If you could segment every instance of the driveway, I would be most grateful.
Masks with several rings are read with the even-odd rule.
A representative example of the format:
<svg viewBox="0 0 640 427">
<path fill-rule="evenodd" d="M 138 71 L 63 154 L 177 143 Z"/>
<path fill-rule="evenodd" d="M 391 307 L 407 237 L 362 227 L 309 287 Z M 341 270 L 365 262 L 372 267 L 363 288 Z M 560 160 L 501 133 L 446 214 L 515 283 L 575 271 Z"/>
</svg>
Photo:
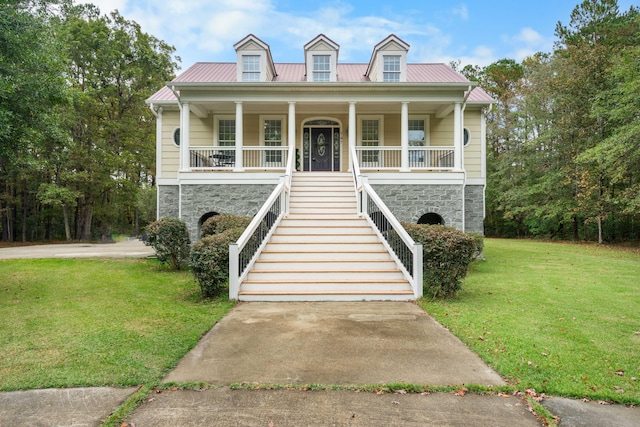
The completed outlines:
<svg viewBox="0 0 640 427">
<path fill-rule="evenodd" d="M 0 259 L 23 259 L 46 258 L 117 258 L 130 257 L 141 258 L 154 255 L 155 253 L 153 249 L 137 239 L 131 239 L 122 242 L 114 243 L 84 243 L 40 245 L 0 248 Z"/>
</svg>

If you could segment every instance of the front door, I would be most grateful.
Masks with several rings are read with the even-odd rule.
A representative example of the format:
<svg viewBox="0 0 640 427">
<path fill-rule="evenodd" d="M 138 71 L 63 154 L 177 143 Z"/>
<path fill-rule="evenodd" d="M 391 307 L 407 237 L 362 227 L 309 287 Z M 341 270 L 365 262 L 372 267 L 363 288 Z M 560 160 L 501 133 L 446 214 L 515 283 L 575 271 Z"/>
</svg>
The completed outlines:
<svg viewBox="0 0 640 427">
<path fill-rule="evenodd" d="M 333 128 L 311 128 L 311 170 L 316 171 L 332 171 L 332 138 Z"/>
</svg>

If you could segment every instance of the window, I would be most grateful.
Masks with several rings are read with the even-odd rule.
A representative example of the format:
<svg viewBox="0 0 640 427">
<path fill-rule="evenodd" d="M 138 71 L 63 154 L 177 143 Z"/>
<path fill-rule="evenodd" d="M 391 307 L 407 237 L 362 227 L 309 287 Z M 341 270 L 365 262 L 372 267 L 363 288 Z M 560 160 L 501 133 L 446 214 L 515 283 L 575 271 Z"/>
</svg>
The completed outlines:
<svg viewBox="0 0 640 427">
<path fill-rule="evenodd" d="M 424 147 L 426 144 L 425 121 L 424 119 L 412 119 L 408 121 L 408 131 L 409 147 Z M 409 150 L 409 167 L 425 167 L 425 150 Z"/>
<path fill-rule="evenodd" d="M 313 82 L 329 82 L 330 80 L 331 67 L 330 66 L 330 55 L 313 55 Z"/>
<path fill-rule="evenodd" d="M 174 144 L 179 147 L 180 145 L 180 129 L 178 126 L 173 132 L 172 139 Z"/>
<path fill-rule="evenodd" d="M 469 129 L 465 128 L 463 130 L 463 144 L 465 148 L 469 143 L 470 141 L 470 133 Z"/>
<path fill-rule="evenodd" d="M 216 122 L 217 127 L 215 135 L 215 145 L 222 147 L 235 147 L 236 133 L 235 127 L 236 123 L 235 119 L 218 118 Z M 235 150 L 213 150 L 212 160 L 214 166 L 229 167 L 235 165 Z"/>
<path fill-rule="evenodd" d="M 386 82 L 400 82 L 400 75 L 401 71 L 400 66 L 400 56 L 396 55 L 386 55 L 382 58 L 384 58 L 383 81 Z"/>
<path fill-rule="evenodd" d="M 265 146 L 280 147 L 283 145 L 282 120 L 278 119 L 267 119 L 263 121 L 264 133 L 264 137 L 263 141 Z M 265 161 L 268 165 L 277 166 L 282 165 L 282 151 L 280 150 L 265 151 Z"/>
<path fill-rule="evenodd" d="M 243 59 L 243 69 L 242 80 L 245 82 L 256 82 L 260 81 L 261 74 L 260 71 L 260 56 L 254 55 L 246 55 L 242 57 Z"/>
<path fill-rule="evenodd" d="M 361 145 L 367 147 L 378 147 L 380 144 L 379 119 L 363 119 L 361 122 Z M 361 164 L 368 166 L 380 166 L 380 152 L 377 150 L 362 150 Z"/>
</svg>

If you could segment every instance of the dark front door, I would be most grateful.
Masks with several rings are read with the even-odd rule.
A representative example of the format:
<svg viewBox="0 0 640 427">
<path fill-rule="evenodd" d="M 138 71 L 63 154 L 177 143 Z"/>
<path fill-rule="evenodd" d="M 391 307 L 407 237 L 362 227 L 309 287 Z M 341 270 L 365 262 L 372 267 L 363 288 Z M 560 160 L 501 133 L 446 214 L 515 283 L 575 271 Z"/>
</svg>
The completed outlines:
<svg viewBox="0 0 640 427">
<path fill-rule="evenodd" d="M 316 171 L 332 171 L 332 128 L 311 128 L 311 170 Z"/>
</svg>

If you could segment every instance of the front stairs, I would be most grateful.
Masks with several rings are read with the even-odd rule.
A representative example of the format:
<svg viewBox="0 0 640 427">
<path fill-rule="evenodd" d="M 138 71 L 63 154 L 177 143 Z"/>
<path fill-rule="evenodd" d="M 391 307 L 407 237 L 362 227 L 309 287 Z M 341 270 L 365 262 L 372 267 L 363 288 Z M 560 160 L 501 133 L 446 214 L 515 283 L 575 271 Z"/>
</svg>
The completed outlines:
<svg viewBox="0 0 640 427">
<path fill-rule="evenodd" d="M 351 173 L 321 172 L 298 172 L 292 178 L 289 215 L 284 217 L 240 287 L 238 297 L 242 301 L 306 301 L 413 300 L 414 296 L 411 286 L 367 221 L 358 215 L 353 179 Z"/>
</svg>

